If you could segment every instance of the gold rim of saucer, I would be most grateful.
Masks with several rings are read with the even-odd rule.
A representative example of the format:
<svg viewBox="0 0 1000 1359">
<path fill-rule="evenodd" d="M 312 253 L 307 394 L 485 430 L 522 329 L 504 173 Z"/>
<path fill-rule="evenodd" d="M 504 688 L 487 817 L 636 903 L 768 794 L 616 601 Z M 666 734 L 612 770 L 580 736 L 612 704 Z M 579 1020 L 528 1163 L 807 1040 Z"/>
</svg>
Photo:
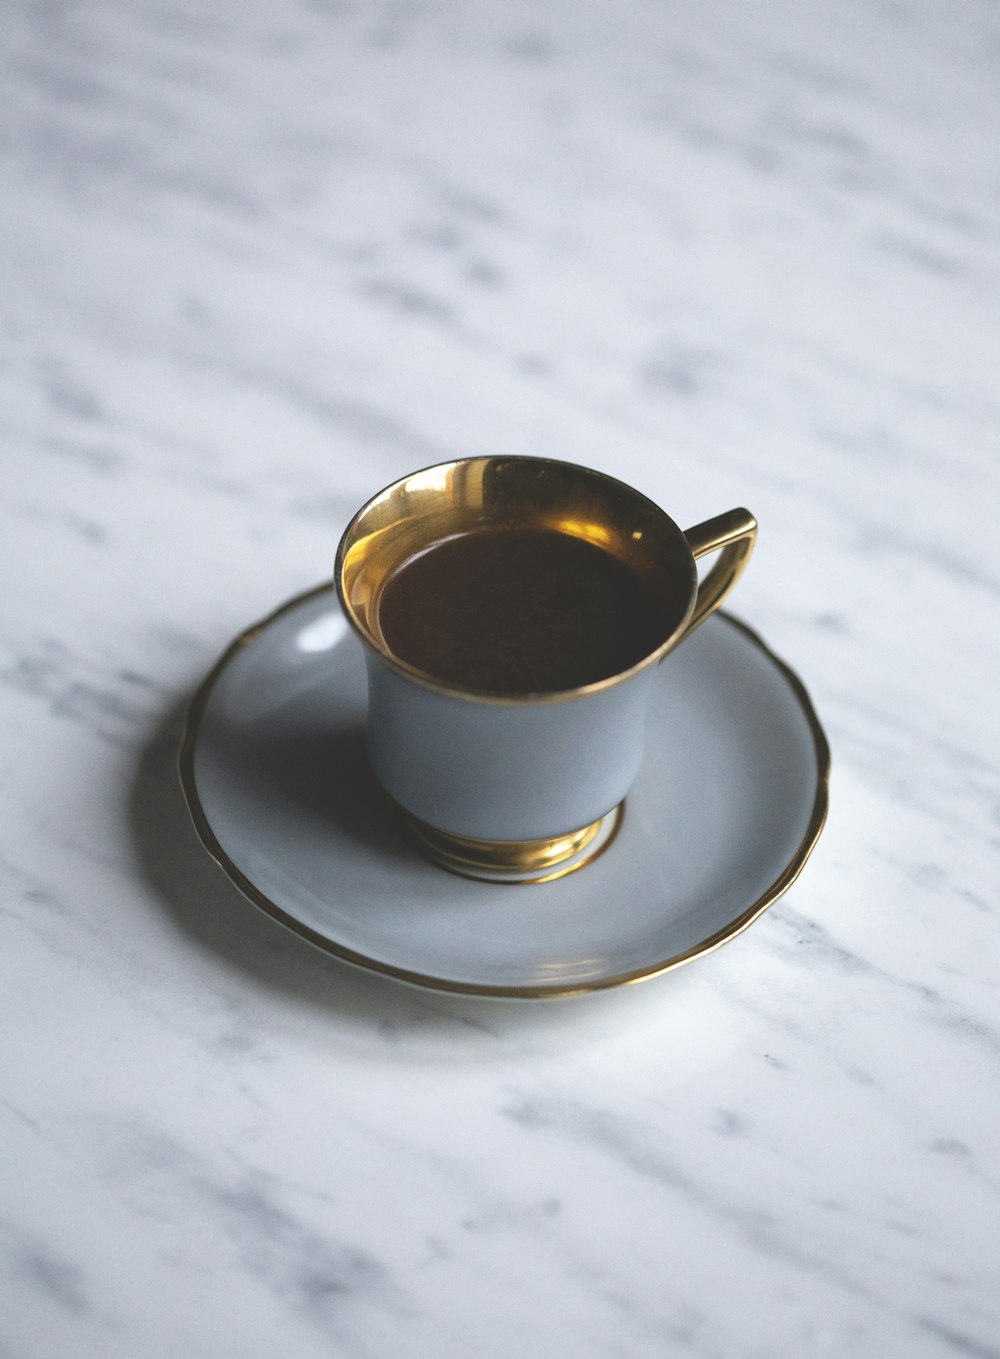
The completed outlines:
<svg viewBox="0 0 1000 1359">
<path fill-rule="evenodd" d="M 326 954 L 365 970 L 409 984 L 455 995 L 518 1000 L 547 1000 L 580 996 L 638 983 L 661 976 L 710 953 L 740 935 L 795 883 L 820 838 L 828 813 L 831 758 L 829 745 L 806 688 L 796 673 L 763 640 L 753 628 L 724 611 L 720 616 L 774 666 L 792 693 L 810 732 L 817 765 L 812 807 L 801 841 L 783 869 L 766 889 L 724 925 L 688 949 L 648 962 L 637 968 L 582 981 L 522 983 L 478 983 L 424 973 L 364 954 L 311 927 L 262 891 L 232 860 L 217 838 L 200 797 L 195 772 L 195 756 L 201 720 L 219 678 L 238 655 L 279 619 L 310 601 L 327 596 L 336 600 L 333 582 L 325 582 L 288 599 L 239 634 L 227 646 L 191 696 L 177 760 L 180 785 L 196 833 L 205 850 L 244 897 L 271 918 Z"/>
<path fill-rule="evenodd" d="M 492 840 L 464 837 L 432 826 L 416 817 L 397 803 L 393 803 L 397 823 L 406 838 L 435 865 L 462 876 L 480 881 L 513 884 L 543 883 L 566 875 L 590 863 L 607 849 L 617 834 L 624 814 L 624 801 L 598 819 L 576 830 L 556 836 L 524 840 Z"/>
</svg>

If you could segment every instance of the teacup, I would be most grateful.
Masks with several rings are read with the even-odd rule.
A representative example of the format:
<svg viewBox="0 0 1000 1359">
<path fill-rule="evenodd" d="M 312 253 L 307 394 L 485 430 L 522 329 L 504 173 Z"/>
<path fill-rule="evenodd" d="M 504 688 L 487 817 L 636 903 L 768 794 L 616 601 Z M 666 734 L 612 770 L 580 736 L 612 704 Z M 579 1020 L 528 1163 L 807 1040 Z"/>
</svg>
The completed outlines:
<svg viewBox="0 0 1000 1359">
<path fill-rule="evenodd" d="M 407 835 L 435 863 L 468 876 L 499 881 L 544 881 L 583 866 L 611 842 L 643 755 L 644 720 L 658 662 L 720 606 L 743 570 L 756 539 L 757 523 L 746 509 L 734 509 L 684 532 L 646 496 L 606 474 L 565 462 L 529 457 L 477 457 L 448 462 L 415 472 L 376 494 L 353 517 L 339 544 L 334 577 L 344 613 L 363 643 L 369 687 L 368 750 L 374 773 L 395 804 Z M 500 648 L 519 656 L 514 672 L 490 656 L 492 609 L 516 642 L 520 616 L 531 646 Z M 546 676 L 560 673 L 562 635 L 573 638 L 575 660 L 554 689 Z M 598 568 L 593 587 L 566 587 L 576 570 Z M 721 556 L 699 584 L 695 561 L 714 550 Z M 516 565 L 509 587 L 492 567 L 505 559 Z M 592 657 L 586 641 L 590 618 L 597 619 Z M 538 608 L 550 609 L 553 631 L 539 621 Z M 617 632 L 610 652 L 596 633 Z M 619 607 L 612 589 L 632 592 Z"/>
</svg>

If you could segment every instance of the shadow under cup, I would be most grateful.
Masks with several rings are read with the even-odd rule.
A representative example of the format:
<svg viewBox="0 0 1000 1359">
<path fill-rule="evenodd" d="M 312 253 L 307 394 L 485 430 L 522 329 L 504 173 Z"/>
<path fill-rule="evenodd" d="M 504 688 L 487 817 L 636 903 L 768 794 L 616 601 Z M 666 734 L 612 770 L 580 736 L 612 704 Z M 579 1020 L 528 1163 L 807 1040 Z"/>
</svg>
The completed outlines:
<svg viewBox="0 0 1000 1359">
<path fill-rule="evenodd" d="M 685 533 L 655 504 L 618 480 L 573 464 L 538 458 L 470 458 L 423 469 L 387 487 L 363 506 L 343 534 L 336 557 L 336 586 L 346 616 L 363 643 L 369 687 L 368 744 L 372 768 L 398 809 L 402 829 L 431 860 L 453 871 L 492 881 L 541 882 L 574 870 L 596 857 L 614 838 L 624 798 L 641 765 L 645 714 L 658 661 L 718 606 L 741 572 L 755 540 L 756 522 L 746 510 L 733 510 Z M 403 660 L 387 643 L 379 616 L 382 594 L 399 569 L 434 545 L 459 535 L 496 530 L 547 531 L 570 535 L 612 555 L 641 583 L 656 622 L 651 645 L 633 665 L 603 679 L 558 691 L 517 693 L 464 688 Z M 695 559 L 716 549 L 721 556 L 699 587 Z"/>
</svg>

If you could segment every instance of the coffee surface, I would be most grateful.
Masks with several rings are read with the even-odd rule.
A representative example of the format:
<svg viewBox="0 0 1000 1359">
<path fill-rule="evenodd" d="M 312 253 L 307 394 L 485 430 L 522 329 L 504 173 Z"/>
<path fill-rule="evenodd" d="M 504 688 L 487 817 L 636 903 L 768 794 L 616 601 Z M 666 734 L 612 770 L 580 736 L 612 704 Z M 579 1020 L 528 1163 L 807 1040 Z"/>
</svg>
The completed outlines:
<svg viewBox="0 0 1000 1359">
<path fill-rule="evenodd" d="M 381 632 L 392 654 L 445 682 L 467 688 L 514 695 L 565 690 L 602 680 L 631 667 L 655 649 L 677 622 L 676 611 L 655 596 L 640 576 L 614 555 L 583 540 L 558 531 L 496 528 L 473 531 L 443 540 L 399 566 L 383 588 L 378 607 Z"/>
</svg>

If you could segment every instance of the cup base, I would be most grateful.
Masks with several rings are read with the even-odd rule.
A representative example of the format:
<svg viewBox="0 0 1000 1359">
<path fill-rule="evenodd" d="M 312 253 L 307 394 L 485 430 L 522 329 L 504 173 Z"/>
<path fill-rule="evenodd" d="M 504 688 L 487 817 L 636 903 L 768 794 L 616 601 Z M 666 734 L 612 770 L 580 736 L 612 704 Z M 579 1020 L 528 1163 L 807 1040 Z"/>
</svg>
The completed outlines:
<svg viewBox="0 0 1000 1359">
<path fill-rule="evenodd" d="M 394 803 L 397 821 L 405 837 L 432 863 L 455 874 L 480 881 L 515 884 L 543 883 L 566 875 L 592 862 L 612 843 L 624 814 L 624 800 L 603 816 L 579 829 L 560 836 L 528 840 L 489 840 L 461 837 L 431 826 Z"/>
</svg>

